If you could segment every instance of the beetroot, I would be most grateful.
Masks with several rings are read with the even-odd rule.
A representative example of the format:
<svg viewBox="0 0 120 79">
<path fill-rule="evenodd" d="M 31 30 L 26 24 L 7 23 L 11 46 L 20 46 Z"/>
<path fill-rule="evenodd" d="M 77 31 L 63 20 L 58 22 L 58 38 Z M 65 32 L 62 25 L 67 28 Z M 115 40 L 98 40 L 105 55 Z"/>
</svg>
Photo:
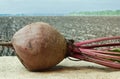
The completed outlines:
<svg viewBox="0 0 120 79">
<path fill-rule="evenodd" d="M 13 47 L 13 48 L 16 52 L 16 54 L 22 63 L 28 70 L 33 71 L 38 71 L 45 70 L 52 67 L 56 65 L 60 62 L 65 58 L 68 57 L 72 57 L 78 59 L 96 63 L 106 66 L 114 68 L 120 68 L 120 62 L 119 64 L 120 58 L 120 52 L 118 51 L 112 51 L 112 49 L 117 47 L 120 46 L 120 42 L 116 43 L 98 44 L 91 44 L 93 43 L 108 40 L 113 40 L 120 39 L 120 36 L 108 37 L 99 38 L 97 39 L 87 40 L 80 42 L 75 42 L 72 40 L 67 40 L 55 29 L 50 25 L 46 23 L 41 22 L 37 22 L 25 26 L 15 33 L 11 41 L 11 43 L 0 43 L 0 45 L 4 46 L 8 46 Z M 88 45 L 89 44 L 91 45 Z"/>
<path fill-rule="evenodd" d="M 40 70 L 49 68 L 56 65 L 57 64 L 62 60 L 65 58 L 66 50 L 66 41 L 64 37 L 52 27 L 49 25 L 45 23 L 39 22 L 35 23 L 33 23 L 29 25 L 28 25 L 21 29 L 17 32 L 15 34 L 12 39 L 12 43 L 15 49 L 16 53 L 19 57 L 22 62 L 26 68 L 33 71 L 34 70 Z"/>
</svg>

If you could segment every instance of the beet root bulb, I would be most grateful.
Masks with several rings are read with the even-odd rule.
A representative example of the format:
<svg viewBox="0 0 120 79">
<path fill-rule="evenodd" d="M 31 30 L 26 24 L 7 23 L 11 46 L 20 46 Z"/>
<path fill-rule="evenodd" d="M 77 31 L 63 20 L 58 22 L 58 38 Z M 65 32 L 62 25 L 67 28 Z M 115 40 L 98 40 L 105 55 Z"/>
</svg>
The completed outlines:
<svg viewBox="0 0 120 79">
<path fill-rule="evenodd" d="M 12 39 L 12 43 L 18 57 L 22 63 L 27 69 L 31 71 L 35 71 L 44 70 L 54 66 L 60 62 L 65 58 L 66 54 L 67 46 L 66 39 L 55 29 L 50 25 L 46 23 L 41 22 L 38 22 L 34 23 L 27 25 L 15 33 Z"/>
</svg>

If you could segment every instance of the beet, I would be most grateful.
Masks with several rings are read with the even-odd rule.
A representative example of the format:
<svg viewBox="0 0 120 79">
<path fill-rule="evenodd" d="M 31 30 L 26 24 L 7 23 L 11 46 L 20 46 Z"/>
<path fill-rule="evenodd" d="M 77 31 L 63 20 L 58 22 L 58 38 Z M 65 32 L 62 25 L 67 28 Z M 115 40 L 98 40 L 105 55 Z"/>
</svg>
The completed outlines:
<svg viewBox="0 0 120 79">
<path fill-rule="evenodd" d="M 37 70 L 43 70 L 54 66 L 64 59 L 65 57 L 67 46 L 66 46 L 67 44 L 65 38 L 55 29 L 48 24 L 47 23 L 39 22 L 35 22 L 37 23 L 33 23 L 24 27 L 14 34 L 14 35 L 12 39 L 12 43 L 15 49 L 17 55 L 20 59 L 24 65 L 28 70 L 36 71 Z"/>
<path fill-rule="evenodd" d="M 106 37 L 94 39 L 82 41 L 80 42 L 74 42 L 74 40 L 66 40 L 64 36 L 60 34 L 57 30 L 50 25 L 46 23 L 42 22 L 37 22 L 25 26 L 15 33 L 11 41 L 12 42 L 5 43 L 7 42 L 1 43 L 0 44 L 0 45 L 5 46 L 11 47 L 15 50 L 16 54 L 22 63 L 28 70 L 33 71 L 39 71 L 46 70 L 52 67 L 53 67 L 63 60 L 64 58 L 71 57 L 81 60 L 92 62 L 103 65 L 108 67 L 120 69 L 120 52 L 112 49 L 120 46 L 120 42 L 115 43 L 95 44 L 91 44 L 94 43 L 104 41 L 120 39 L 120 36 Z M 91 45 L 88 45 L 89 44 Z"/>
</svg>

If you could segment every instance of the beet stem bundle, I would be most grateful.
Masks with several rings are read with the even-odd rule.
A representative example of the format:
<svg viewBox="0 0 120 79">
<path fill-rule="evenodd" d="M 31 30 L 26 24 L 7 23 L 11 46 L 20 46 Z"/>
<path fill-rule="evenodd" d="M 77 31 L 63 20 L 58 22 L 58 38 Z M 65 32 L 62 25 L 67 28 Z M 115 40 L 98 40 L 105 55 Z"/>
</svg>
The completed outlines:
<svg viewBox="0 0 120 79">
<path fill-rule="evenodd" d="M 102 41 L 114 40 L 119 39 L 120 39 L 120 38 L 119 36 L 116 36 L 112 37 L 106 37 L 100 38 L 89 40 L 88 40 L 81 42 L 73 43 L 73 44 L 72 48 L 70 45 L 69 48 L 70 49 L 72 54 L 68 54 L 70 55 L 70 57 L 76 58 L 78 59 L 87 61 L 92 62 L 103 65 L 108 67 L 120 69 L 120 52 L 116 52 L 115 50 L 115 52 L 111 51 L 114 47 L 115 48 L 114 46 L 120 46 L 120 43 L 115 43 L 101 44 L 97 44 L 89 45 L 89 46 L 85 44 L 89 44 L 97 42 L 98 43 Z M 100 47 L 104 47 L 108 48 L 106 50 L 102 49 L 99 49 Z M 109 47 L 111 47 L 112 45 L 112 48 Z M 94 49 L 97 48 L 98 48 L 98 49 Z"/>
</svg>

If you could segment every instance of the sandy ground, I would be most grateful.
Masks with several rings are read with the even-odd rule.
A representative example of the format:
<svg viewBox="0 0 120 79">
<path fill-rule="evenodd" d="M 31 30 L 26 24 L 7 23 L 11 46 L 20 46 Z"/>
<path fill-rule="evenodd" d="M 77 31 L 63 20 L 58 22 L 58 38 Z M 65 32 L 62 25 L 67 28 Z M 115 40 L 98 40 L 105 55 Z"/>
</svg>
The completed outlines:
<svg viewBox="0 0 120 79">
<path fill-rule="evenodd" d="M 0 58 L 0 79 L 120 79 L 120 70 L 113 69 L 102 66 L 92 63 L 81 61 L 73 61 L 66 59 L 64 60 L 59 64 L 55 67 L 51 69 L 44 72 L 31 72 L 25 69 L 21 63 L 19 61 L 16 56 L 12 57 L 12 56 L 7 57 L 5 56 L 1 57 Z"/>
</svg>

